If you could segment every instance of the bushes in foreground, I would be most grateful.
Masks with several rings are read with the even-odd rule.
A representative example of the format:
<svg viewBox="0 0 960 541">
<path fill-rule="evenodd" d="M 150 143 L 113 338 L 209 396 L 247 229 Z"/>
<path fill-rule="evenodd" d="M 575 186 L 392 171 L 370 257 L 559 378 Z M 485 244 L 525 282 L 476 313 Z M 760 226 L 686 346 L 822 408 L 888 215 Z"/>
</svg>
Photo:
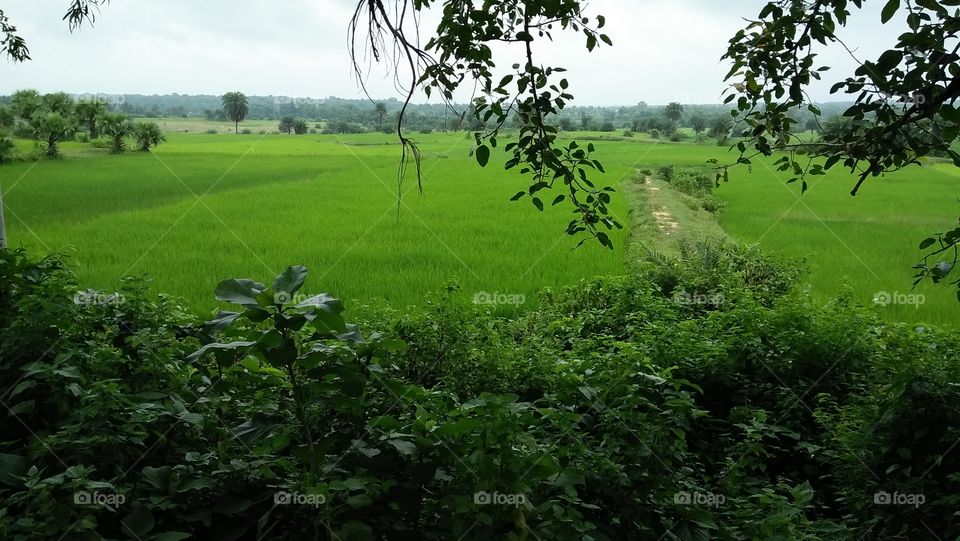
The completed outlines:
<svg viewBox="0 0 960 541">
<path fill-rule="evenodd" d="M 452 286 L 425 310 L 373 321 L 364 330 L 346 323 L 341 303 L 325 294 L 303 295 L 307 270 L 293 266 L 268 284 L 230 279 L 217 286 L 217 298 L 238 308 L 197 324 L 169 298 L 148 301 L 142 280 L 128 280 L 119 292 L 81 291 L 59 258 L 31 261 L 21 252 L 0 252 L 0 395 L 7 409 L 0 451 L 0 538 L 153 539 L 282 539 L 823 539 L 956 537 L 959 456 L 950 452 L 960 425 L 960 392 L 956 386 L 960 340 L 955 332 L 881 323 L 842 297 L 823 307 L 790 287 L 796 274 L 748 249 L 699 247 L 685 251 L 684 261 L 661 259 L 626 277 L 597 279 L 557 292 L 545 291 L 539 307 L 511 320 L 497 319 Z"/>
</svg>

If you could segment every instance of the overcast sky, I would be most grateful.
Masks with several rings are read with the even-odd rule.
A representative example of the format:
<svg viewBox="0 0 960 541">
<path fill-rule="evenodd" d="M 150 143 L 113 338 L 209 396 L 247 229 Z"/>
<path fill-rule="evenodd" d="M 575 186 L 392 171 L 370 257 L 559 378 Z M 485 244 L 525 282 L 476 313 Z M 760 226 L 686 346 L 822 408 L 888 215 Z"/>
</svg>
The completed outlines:
<svg viewBox="0 0 960 541">
<path fill-rule="evenodd" d="M 26 38 L 33 60 L 21 65 L 0 59 L 0 95 L 22 88 L 77 93 L 218 94 L 237 89 L 251 95 L 280 95 L 298 97 L 362 97 L 347 57 L 346 30 L 355 0 L 125 0 L 113 0 L 99 15 L 94 26 L 71 34 L 62 18 L 69 0 L 4 0 L 2 9 Z M 643 102 L 719 103 L 726 69 L 719 61 L 729 37 L 744 25 L 742 18 L 757 14 L 764 0 L 591 0 L 589 12 L 607 16 L 607 31 L 615 45 L 586 53 L 581 35 L 560 36 L 556 43 L 540 47 L 542 63 L 567 67 L 577 105 L 623 105 Z M 842 35 L 861 57 L 874 57 L 894 43 L 898 30 L 879 26 L 878 5 L 856 15 Z M 376 98 L 399 96 L 382 68 L 371 70 L 368 86 Z M 827 74 L 839 79 L 853 64 L 841 51 L 828 51 L 821 58 L 836 68 Z M 516 51 L 505 47 L 500 65 L 512 65 Z M 826 83 L 812 92 L 816 100 L 830 100 Z M 426 26 L 437 17 L 427 15 Z"/>
</svg>

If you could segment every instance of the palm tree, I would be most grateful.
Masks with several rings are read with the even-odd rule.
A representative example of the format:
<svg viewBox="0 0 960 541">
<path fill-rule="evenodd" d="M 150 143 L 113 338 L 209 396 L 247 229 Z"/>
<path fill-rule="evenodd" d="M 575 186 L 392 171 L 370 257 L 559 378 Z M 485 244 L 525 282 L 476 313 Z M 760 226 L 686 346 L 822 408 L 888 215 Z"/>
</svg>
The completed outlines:
<svg viewBox="0 0 960 541">
<path fill-rule="evenodd" d="M 379 102 L 375 104 L 375 114 L 378 118 L 378 127 L 382 132 L 382 127 L 383 117 L 387 114 L 387 110 L 386 106 L 383 102 Z"/>
<path fill-rule="evenodd" d="M 139 149 L 145 152 L 149 152 L 151 148 L 165 141 L 165 137 L 162 133 L 161 129 L 158 124 L 150 122 L 138 122 L 133 127 L 133 136 L 137 141 Z"/>
<path fill-rule="evenodd" d="M 665 106 L 664 112 L 664 116 L 670 120 L 675 123 L 678 122 L 682 118 L 684 109 L 683 105 L 677 102 L 672 102 Z"/>
<path fill-rule="evenodd" d="M 47 144 L 47 155 L 52 158 L 58 157 L 59 153 L 59 143 L 64 140 L 72 137 L 75 129 L 73 119 L 56 112 L 48 112 L 46 114 L 35 116 L 32 123 L 36 137 Z"/>
<path fill-rule="evenodd" d="M 222 97 L 222 106 L 224 112 L 229 119 L 235 122 L 235 132 L 239 134 L 238 124 L 245 118 L 249 111 L 249 103 L 247 97 L 242 92 L 237 91 L 225 93 Z"/>
<path fill-rule="evenodd" d="M 132 125 L 127 116 L 120 113 L 108 113 L 103 115 L 101 122 L 101 131 L 111 139 L 111 151 L 114 153 L 122 153 L 125 149 L 125 139 L 129 134 L 132 129 Z"/>
<path fill-rule="evenodd" d="M 99 119 L 106 111 L 106 106 L 102 101 L 96 100 L 91 100 L 87 101 L 82 101 L 77 104 L 75 108 L 75 114 L 79 122 L 87 128 L 91 139 L 95 139 L 99 136 L 98 123 Z"/>
</svg>

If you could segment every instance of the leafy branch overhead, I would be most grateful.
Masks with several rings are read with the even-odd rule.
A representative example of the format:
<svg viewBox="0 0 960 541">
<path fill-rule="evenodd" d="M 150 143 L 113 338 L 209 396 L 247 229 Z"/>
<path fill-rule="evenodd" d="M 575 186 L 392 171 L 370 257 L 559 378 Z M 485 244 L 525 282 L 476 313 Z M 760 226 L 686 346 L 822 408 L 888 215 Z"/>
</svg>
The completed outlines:
<svg viewBox="0 0 960 541">
<path fill-rule="evenodd" d="M 486 128 L 475 132 L 475 156 L 480 166 L 486 166 L 499 143 L 498 138 L 507 120 L 515 117 L 518 127 L 517 137 L 503 147 L 508 156 L 504 167 L 518 170 L 530 179 L 528 188 L 516 194 L 513 199 L 529 198 L 534 206 L 543 211 L 545 191 L 556 189 L 561 193 L 551 195 L 553 206 L 568 200 L 574 214 L 566 229 L 568 235 L 586 234 L 583 241 L 593 237 L 606 247 L 613 247 L 607 231 L 623 227 L 609 211 L 611 187 L 597 187 L 588 176 L 593 170 L 603 172 L 602 164 L 591 156 L 595 148 L 557 140 L 558 129 L 551 121 L 573 98 L 561 67 L 540 65 L 535 59 L 535 44 L 552 41 L 558 31 L 581 33 L 590 52 L 601 43 L 612 45 L 611 39 L 600 31 L 605 26 L 604 16 L 587 17 L 582 1 L 574 0 L 543 2 L 528 0 L 488 0 L 480 4 L 467 0 L 442 1 L 442 17 L 432 38 L 423 45 L 419 42 L 418 14 L 439 2 L 427 0 L 399 4 L 377 0 L 360 0 L 350 27 L 351 52 L 358 74 L 363 73 L 358 63 L 360 41 L 374 60 L 391 62 L 399 75 L 405 72 L 409 77 L 402 85 L 407 98 L 398 120 L 398 135 L 417 165 L 419 181 L 419 152 L 414 141 L 402 133 L 403 115 L 416 90 L 422 88 L 428 96 L 438 94 L 451 108 L 456 90 L 472 86 L 480 91 L 473 99 L 468 113 Z M 510 44 L 516 55 L 510 69 L 504 72 L 494 59 L 493 44 Z M 405 172 L 401 164 L 400 181 Z"/>
<path fill-rule="evenodd" d="M 724 58 L 733 63 L 726 79 L 732 84 L 725 101 L 737 105 L 732 114 L 739 121 L 734 133 L 743 137 L 735 146 L 739 152 L 738 164 L 750 164 L 752 158 L 784 153 L 776 162 L 778 170 L 792 173 L 789 182 L 800 181 L 805 192 L 808 177 L 822 174 L 840 164 L 858 177 L 850 193 L 855 196 L 868 179 L 918 163 L 926 156 L 947 155 L 960 167 L 960 155 L 950 147 L 960 134 L 960 111 L 956 105 L 960 94 L 960 40 L 960 13 L 954 0 L 888 0 L 882 7 L 881 24 L 902 18 L 908 30 L 898 36 L 895 45 L 875 59 L 860 59 L 836 32 L 848 23 L 853 8 L 862 9 L 864 0 L 779 0 L 766 3 L 758 16 L 732 38 Z M 820 111 L 807 94 L 808 85 L 823 78 L 829 67 L 819 63 L 817 56 L 825 47 L 845 49 L 858 65 L 854 73 L 832 85 L 831 93 L 847 95 L 854 102 L 843 114 L 847 121 L 828 131 L 820 142 L 811 143 L 798 135 L 805 130 L 791 115 L 804 109 L 819 117 Z M 715 161 L 718 181 L 727 178 L 729 166 Z M 959 239 L 947 233 L 939 238 L 952 244 L 940 253 L 949 253 Z"/>
</svg>

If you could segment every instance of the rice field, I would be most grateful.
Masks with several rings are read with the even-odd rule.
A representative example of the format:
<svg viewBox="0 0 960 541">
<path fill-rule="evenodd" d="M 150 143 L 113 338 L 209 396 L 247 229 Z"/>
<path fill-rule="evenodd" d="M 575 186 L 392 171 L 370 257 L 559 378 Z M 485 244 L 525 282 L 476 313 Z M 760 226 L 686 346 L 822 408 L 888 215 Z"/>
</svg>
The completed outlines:
<svg viewBox="0 0 960 541">
<path fill-rule="evenodd" d="M 216 308 L 211 291 L 219 279 L 233 276 L 267 280 L 291 263 L 310 267 L 309 293 L 329 292 L 356 304 L 420 305 L 427 296 L 455 280 L 467 294 L 508 301 L 497 309 L 508 312 L 533 302 L 543 287 L 561 287 L 595 275 L 627 272 L 626 231 L 612 235 L 617 247 L 613 252 L 591 244 L 573 250 L 576 241 L 562 232 L 571 215 L 564 205 L 538 212 L 529 202 L 509 202 L 510 197 L 525 186 L 523 177 L 502 170 L 503 156 L 495 154 L 487 168 L 481 170 L 470 155 L 472 139 L 463 133 L 415 134 L 424 154 L 424 191 L 421 196 L 412 177 L 398 187 L 396 172 L 401 149 L 391 135 L 246 135 L 172 132 L 156 152 L 113 155 L 80 143 L 66 144 L 64 160 L 23 162 L 0 168 L 11 245 L 37 252 L 69 250 L 83 286 L 115 290 L 122 275 L 150 274 L 156 290 L 178 295 L 201 314 Z M 805 259 L 810 287 L 824 298 L 850 287 L 854 301 L 872 307 L 877 293 L 889 293 L 891 304 L 874 308 L 890 320 L 950 324 L 960 321 L 960 306 L 950 288 L 923 286 L 911 292 L 911 267 L 919 257 L 918 242 L 931 233 L 952 227 L 960 213 L 960 172 L 945 163 L 917 167 L 869 182 L 855 199 L 848 195 L 853 179 L 839 170 L 814 180 L 806 195 L 760 161 L 751 170 L 739 170 L 716 193 L 728 203 L 720 224 L 735 239 L 787 257 Z M 594 142 L 608 172 L 594 180 L 620 188 L 633 179 L 637 168 L 665 165 L 700 166 L 709 158 L 725 155 L 724 147 L 615 138 Z M 612 209 L 626 224 L 630 205 L 619 192 Z M 200 124 L 179 129 L 202 131 Z"/>
</svg>

